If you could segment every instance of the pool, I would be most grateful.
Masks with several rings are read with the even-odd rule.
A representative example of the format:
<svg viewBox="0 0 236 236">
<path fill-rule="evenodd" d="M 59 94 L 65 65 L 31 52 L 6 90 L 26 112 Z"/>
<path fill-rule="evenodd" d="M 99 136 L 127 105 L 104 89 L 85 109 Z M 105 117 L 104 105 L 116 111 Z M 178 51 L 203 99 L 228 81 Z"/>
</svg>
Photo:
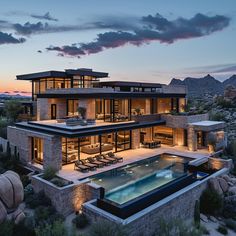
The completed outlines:
<svg viewBox="0 0 236 236">
<path fill-rule="evenodd" d="M 168 154 L 164 154 L 153 157 L 122 167 L 118 168 L 96 175 L 91 178 L 91 181 L 103 187 L 105 191 L 104 198 L 105 199 L 115 204 L 120 205 L 124 204 L 138 198 L 143 195 L 154 190 L 185 176 L 188 176 L 187 165 L 191 159 L 179 156 Z"/>
</svg>

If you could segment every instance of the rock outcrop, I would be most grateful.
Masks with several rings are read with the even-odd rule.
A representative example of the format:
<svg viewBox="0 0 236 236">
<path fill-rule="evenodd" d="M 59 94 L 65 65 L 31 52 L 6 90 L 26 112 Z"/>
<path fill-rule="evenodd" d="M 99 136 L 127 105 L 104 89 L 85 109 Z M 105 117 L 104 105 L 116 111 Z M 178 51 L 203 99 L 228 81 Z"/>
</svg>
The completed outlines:
<svg viewBox="0 0 236 236">
<path fill-rule="evenodd" d="M 8 171 L 1 175 L 0 176 L 0 223 L 4 221 L 6 218 L 10 218 L 14 220 L 15 220 L 16 224 L 19 220 L 23 218 L 24 213 L 20 210 L 18 208 L 19 204 L 23 201 L 24 197 L 24 191 L 22 183 L 18 174 L 12 171 Z"/>
</svg>

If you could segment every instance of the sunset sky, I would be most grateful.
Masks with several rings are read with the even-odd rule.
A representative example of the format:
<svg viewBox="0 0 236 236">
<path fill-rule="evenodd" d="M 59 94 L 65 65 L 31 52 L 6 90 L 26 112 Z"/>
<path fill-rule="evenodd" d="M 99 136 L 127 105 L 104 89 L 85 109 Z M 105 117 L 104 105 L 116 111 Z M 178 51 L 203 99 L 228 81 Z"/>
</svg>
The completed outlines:
<svg viewBox="0 0 236 236">
<path fill-rule="evenodd" d="M 50 70 L 62 70 L 70 68 L 91 68 L 95 70 L 109 72 L 110 80 L 122 80 L 169 83 L 172 77 L 183 78 L 187 76 L 200 77 L 210 73 L 218 79 L 222 80 L 236 73 L 236 55 L 235 51 L 236 29 L 236 0 L 167 0 L 163 1 L 155 0 L 121 0 L 117 1 L 107 0 L 89 0 L 85 1 L 79 0 L 42 0 L 38 1 L 26 0 L 0 0 L 0 92 L 9 91 L 31 91 L 30 82 L 15 81 L 15 75 Z"/>
</svg>

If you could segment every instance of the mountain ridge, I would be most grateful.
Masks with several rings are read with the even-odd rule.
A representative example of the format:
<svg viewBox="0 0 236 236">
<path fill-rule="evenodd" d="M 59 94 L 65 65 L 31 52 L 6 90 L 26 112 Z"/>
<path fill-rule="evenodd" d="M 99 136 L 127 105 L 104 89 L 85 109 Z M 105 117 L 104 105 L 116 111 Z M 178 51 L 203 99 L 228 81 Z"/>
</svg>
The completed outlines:
<svg viewBox="0 0 236 236">
<path fill-rule="evenodd" d="M 222 82 L 216 79 L 212 76 L 209 74 L 205 76 L 198 78 L 191 77 L 187 77 L 183 80 L 173 78 L 169 84 L 170 85 L 184 85 L 187 87 L 188 93 L 189 96 L 196 97 L 205 96 L 203 95 L 209 94 L 213 96 L 216 95 L 221 95 L 223 94 L 225 89 L 228 85 L 232 85 L 236 87 L 236 75 L 233 75 L 227 79 Z"/>
</svg>

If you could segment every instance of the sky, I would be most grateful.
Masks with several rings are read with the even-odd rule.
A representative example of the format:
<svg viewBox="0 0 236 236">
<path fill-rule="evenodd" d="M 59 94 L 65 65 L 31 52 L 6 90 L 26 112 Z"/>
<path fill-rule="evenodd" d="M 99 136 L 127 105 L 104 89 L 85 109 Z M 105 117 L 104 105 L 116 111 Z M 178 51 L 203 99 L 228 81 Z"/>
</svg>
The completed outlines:
<svg viewBox="0 0 236 236">
<path fill-rule="evenodd" d="M 200 77 L 209 73 L 219 80 L 223 80 L 236 73 L 236 56 L 235 52 L 236 26 L 236 0 L 145 0 L 121 0 L 117 1 L 107 0 L 72 0 L 68 1 L 62 0 L 42 0 L 38 1 L 26 0 L 0 0 L 0 92 L 14 91 L 18 92 L 31 92 L 31 86 L 29 82 L 23 81 L 16 81 L 16 75 L 51 70 L 58 70 L 82 68 L 92 68 L 97 71 L 109 72 L 109 80 L 119 80 L 169 83 L 172 78 Z"/>
</svg>

